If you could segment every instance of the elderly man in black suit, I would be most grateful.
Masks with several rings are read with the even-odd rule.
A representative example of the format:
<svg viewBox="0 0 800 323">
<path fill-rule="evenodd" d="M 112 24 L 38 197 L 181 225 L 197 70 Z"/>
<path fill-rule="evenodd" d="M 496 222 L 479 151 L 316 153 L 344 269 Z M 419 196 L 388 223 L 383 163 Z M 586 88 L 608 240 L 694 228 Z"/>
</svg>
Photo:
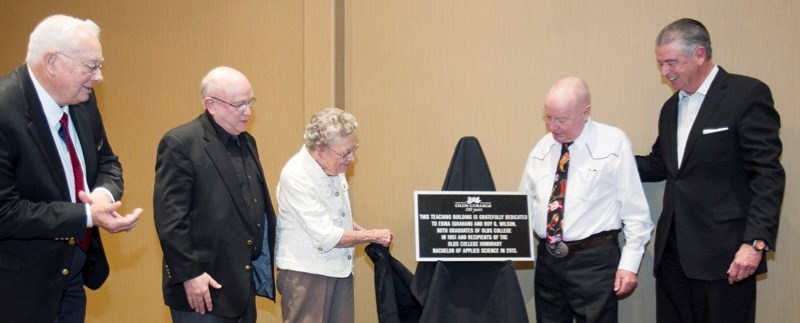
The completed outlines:
<svg viewBox="0 0 800 323">
<path fill-rule="evenodd" d="M 636 157 L 642 181 L 666 181 L 662 213 L 657 226 L 654 267 L 657 285 L 657 317 L 659 322 L 751 322 L 755 320 L 756 296 L 756 275 L 767 272 L 765 252 L 774 251 L 786 175 L 780 162 L 782 146 L 779 136 L 780 121 L 769 87 L 757 79 L 729 73 L 713 63 L 710 36 L 705 26 L 696 20 L 680 19 L 663 28 L 656 40 L 656 56 L 662 75 L 676 91 L 663 105 L 658 125 L 658 136 L 649 155 Z"/>
<path fill-rule="evenodd" d="M 155 222 L 163 253 L 163 294 L 175 322 L 256 322 L 255 294 L 274 299 L 273 267 L 275 234 L 275 216 L 255 140 L 246 130 L 255 98 L 249 81 L 241 72 L 228 67 L 218 67 L 209 72 L 201 82 L 201 96 L 205 112 L 193 120 L 171 130 L 164 135 L 158 147 L 154 196 L 154 210 Z"/>
<path fill-rule="evenodd" d="M 109 145 L 93 89 L 102 79 L 103 54 L 99 38 L 100 29 L 94 22 L 56 14 L 45 19 L 31 32 L 26 63 L 0 80 L 0 204 L 0 294 L 0 322 L 82 322 L 85 316 L 86 300 L 84 285 L 92 289 L 98 289 L 109 275 L 109 269 L 98 227 L 113 233 L 128 230 L 134 227 L 143 210 L 137 209 L 126 217 L 118 214 L 123 188 L 121 164 Z"/>
</svg>

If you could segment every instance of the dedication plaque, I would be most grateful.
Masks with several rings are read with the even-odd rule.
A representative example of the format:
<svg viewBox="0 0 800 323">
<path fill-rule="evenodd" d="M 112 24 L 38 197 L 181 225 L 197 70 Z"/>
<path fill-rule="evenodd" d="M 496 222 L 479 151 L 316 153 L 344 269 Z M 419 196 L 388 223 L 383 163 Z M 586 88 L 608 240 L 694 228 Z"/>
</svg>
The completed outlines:
<svg viewBox="0 0 800 323">
<path fill-rule="evenodd" d="M 416 255 L 417 261 L 486 261 L 519 260 L 530 261 L 534 260 L 531 218 L 525 193 L 515 192 L 443 191 L 415 191 L 415 219 Z"/>
</svg>

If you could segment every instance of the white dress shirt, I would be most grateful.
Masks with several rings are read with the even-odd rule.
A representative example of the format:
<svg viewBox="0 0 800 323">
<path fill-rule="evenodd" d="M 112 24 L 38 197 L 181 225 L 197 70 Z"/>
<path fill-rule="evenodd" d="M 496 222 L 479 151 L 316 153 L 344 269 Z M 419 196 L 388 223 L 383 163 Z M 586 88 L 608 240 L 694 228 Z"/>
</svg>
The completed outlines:
<svg viewBox="0 0 800 323">
<path fill-rule="evenodd" d="M 629 139 L 620 129 L 594 122 L 590 118 L 586 123 L 582 132 L 569 148 L 570 160 L 562 226 L 564 241 L 568 242 L 580 240 L 604 231 L 622 229 L 626 240 L 618 268 L 636 273 L 653 227 L 647 202 L 643 190 Z M 556 168 L 560 156 L 561 144 L 555 141 L 551 133 L 547 133 L 535 146 L 528 157 L 519 190 L 528 194 L 533 214 L 534 232 L 540 237 L 546 237 L 547 206 L 552 190 Z"/>
<path fill-rule="evenodd" d="M 277 221 L 277 237 L 275 257 L 276 266 L 280 269 L 289 270 L 340 278 L 349 277 L 353 272 L 355 247 L 335 248 L 345 230 L 352 231 L 353 221 L 348 192 L 348 185 L 344 174 L 329 177 L 304 146 L 283 168 L 277 190 L 279 217 Z"/>
</svg>

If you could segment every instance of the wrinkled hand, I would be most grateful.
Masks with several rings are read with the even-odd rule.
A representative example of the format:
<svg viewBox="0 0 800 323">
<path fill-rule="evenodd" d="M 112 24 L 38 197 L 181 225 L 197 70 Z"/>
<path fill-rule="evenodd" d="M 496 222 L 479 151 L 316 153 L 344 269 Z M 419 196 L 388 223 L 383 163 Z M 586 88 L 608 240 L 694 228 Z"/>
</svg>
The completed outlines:
<svg viewBox="0 0 800 323">
<path fill-rule="evenodd" d="M 388 247 L 393 238 L 391 231 L 387 229 L 377 229 L 373 230 L 370 230 L 370 242 L 377 243 L 383 245 L 384 247 Z"/>
<path fill-rule="evenodd" d="M 204 272 L 202 275 L 187 281 L 183 282 L 189 305 L 196 313 L 204 314 L 213 310 L 213 305 L 211 299 L 209 286 L 219 290 L 222 286 L 214 280 L 211 276 Z"/>
<path fill-rule="evenodd" d="M 134 209 L 133 212 L 124 216 L 117 212 L 121 206 L 120 200 L 112 203 L 104 193 L 100 192 L 95 192 L 90 195 L 83 191 L 79 192 L 80 201 L 90 205 L 90 212 L 92 217 L 92 221 L 94 225 L 102 228 L 109 232 L 114 233 L 124 231 L 128 231 L 134 227 L 143 212 L 141 208 Z"/>
<path fill-rule="evenodd" d="M 728 280 L 729 284 L 743 280 L 753 274 L 754 274 L 757 269 L 763 255 L 762 251 L 758 251 L 748 244 L 742 244 L 736 254 L 734 259 L 728 269 Z"/>
<path fill-rule="evenodd" d="M 623 269 L 618 269 L 616 273 L 614 284 L 614 290 L 616 295 L 619 296 L 626 294 L 632 291 L 636 287 L 637 283 L 637 274 Z"/>
</svg>

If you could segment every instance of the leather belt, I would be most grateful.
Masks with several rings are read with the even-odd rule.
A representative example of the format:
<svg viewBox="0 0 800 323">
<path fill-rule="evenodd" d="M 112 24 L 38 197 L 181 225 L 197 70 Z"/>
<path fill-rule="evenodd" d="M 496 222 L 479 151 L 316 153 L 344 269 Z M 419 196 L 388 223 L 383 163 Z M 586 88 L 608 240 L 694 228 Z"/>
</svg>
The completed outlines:
<svg viewBox="0 0 800 323">
<path fill-rule="evenodd" d="M 568 248 L 570 252 L 581 250 L 588 249 L 602 245 L 611 243 L 618 244 L 618 234 L 622 230 L 618 229 L 616 230 L 611 230 L 598 233 L 592 235 L 584 239 L 579 240 L 575 241 L 564 241 Z M 540 243 L 546 243 L 545 239 L 540 239 Z"/>
</svg>

